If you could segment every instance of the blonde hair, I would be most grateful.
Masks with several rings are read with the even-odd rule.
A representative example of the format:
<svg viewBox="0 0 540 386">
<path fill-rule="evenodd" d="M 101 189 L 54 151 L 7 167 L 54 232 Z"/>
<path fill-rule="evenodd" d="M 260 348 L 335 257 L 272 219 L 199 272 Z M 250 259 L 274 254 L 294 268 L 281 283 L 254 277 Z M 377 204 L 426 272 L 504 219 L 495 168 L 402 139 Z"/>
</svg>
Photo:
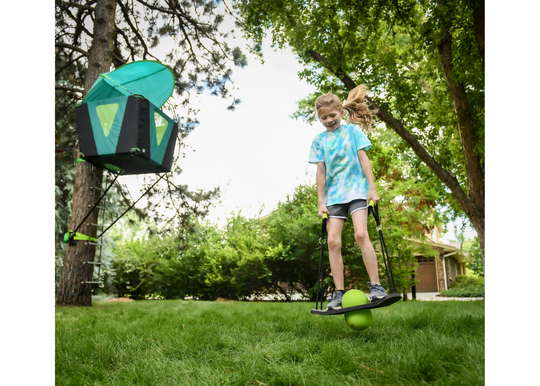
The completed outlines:
<svg viewBox="0 0 540 386">
<path fill-rule="evenodd" d="M 319 108 L 331 106 L 340 109 L 344 109 L 347 113 L 345 119 L 350 123 L 360 126 L 364 131 L 369 132 L 372 130 L 373 116 L 379 111 L 375 109 L 371 109 L 364 99 L 367 92 L 367 89 L 365 85 L 359 85 L 350 91 L 346 102 L 342 104 L 338 97 L 331 93 L 326 94 L 318 97 L 315 103 L 316 116 L 318 117 Z"/>
</svg>

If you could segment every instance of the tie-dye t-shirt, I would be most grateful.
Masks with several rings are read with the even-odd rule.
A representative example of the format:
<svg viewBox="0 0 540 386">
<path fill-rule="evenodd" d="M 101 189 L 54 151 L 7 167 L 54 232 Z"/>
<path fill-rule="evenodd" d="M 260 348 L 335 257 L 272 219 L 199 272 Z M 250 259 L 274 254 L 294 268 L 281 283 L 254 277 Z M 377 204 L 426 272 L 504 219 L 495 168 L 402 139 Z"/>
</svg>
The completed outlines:
<svg viewBox="0 0 540 386">
<path fill-rule="evenodd" d="M 358 156 L 357 152 L 362 149 L 366 151 L 370 149 L 372 145 L 368 138 L 357 126 L 351 124 L 347 125 L 343 125 L 339 128 L 331 132 L 325 131 L 316 136 L 311 145 L 308 162 L 314 164 L 324 161 L 326 169 L 325 205 L 344 204 L 356 199 L 367 199 L 369 188 L 369 184 L 363 172 Z"/>
</svg>

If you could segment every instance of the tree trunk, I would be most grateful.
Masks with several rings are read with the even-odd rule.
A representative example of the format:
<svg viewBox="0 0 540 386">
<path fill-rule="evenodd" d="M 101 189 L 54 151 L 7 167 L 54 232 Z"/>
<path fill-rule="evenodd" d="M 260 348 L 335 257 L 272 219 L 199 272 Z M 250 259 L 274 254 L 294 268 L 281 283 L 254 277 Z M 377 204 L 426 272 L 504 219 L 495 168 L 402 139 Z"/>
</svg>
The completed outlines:
<svg viewBox="0 0 540 386">
<path fill-rule="evenodd" d="M 66 250 L 56 304 L 63 306 L 91 306 L 91 294 L 92 284 L 84 283 L 86 281 L 92 281 L 93 273 L 93 264 L 85 264 L 94 261 L 96 247 L 84 241 L 75 241 L 75 245 L 68 245 Z M 112 62 L 113 40 L 115 29 L 115 16 L 116 0 L 97 0 L 95 8 L 94 36 L 89 54 L 88 65 L 85 80 L 85 95 L 89 91 L 99 74 L 109 72 Z M 95 191 L 95 198 L 92 189 L 95 177 L 97 186 L 101 186 L 103 171 L 99 167 L 92 173 L 91 165 L 85 162 L 78 162 L 73 193 L 72 211 L 69 230 L 74 230 L 81 222 L 100 195 L 99 191 Z M 98 222 L 99 209 L 96 208 L 80 227 L 77 232 L 95 238 L 97 234 L 97 228 L 86 224 Z"/>
<path fill-rule="evenodd" d="M 482 1 L 481 5 L 480 5 L 473 10 L 474 28 L 475 32 L 475 36 L 478 46 L 483 63 L 485 63 L 485 48 L 484 50 L 485 44 L 485 1 Z"/>
<path fill-rule="evenodd" d="M 474 128 L 474 123 L 471 114 L 465 87 L 460 83 L 453 79 L 453 69 L 452 38 L 449 27 L 445 26 L 444 36 L 438 44 L 439 55 L 443 72 L 448 85 L 453 102 L 454 108 L 458 118 L 458 126 L 465 162 L 468 179 L 469 189 L 469 196 L 472 204 L 462 208 L 470 219 L 477 233 L 482 252 L 483 265 L 485 261 L 484 246 L 485 191 L 485 175 L 483 171 L 478 153 L 474 150 L 477 144 L 477 140 Z"/>
</svg>

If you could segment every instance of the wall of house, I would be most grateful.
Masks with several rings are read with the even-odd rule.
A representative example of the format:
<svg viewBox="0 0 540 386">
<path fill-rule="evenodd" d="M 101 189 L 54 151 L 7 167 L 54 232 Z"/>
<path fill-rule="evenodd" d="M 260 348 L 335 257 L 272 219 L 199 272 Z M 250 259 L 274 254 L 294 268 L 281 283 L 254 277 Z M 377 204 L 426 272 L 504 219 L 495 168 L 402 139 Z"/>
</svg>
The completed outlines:
<svg viewBox="0 0 540 386">
<path fill-rule="evenodd" d="M 456 276 L 460 274 L 459 265 L 458 260 L 453 257 L 447 257 L 446 259 L 445 257 L 446 264 L 447 286 L 447 288 L 450 288 L 455 284 L 456 280 Z"/>
<path fill-rule="evenodd" d="M 438 292 L 445 290 L 445 284 L 444 277 L 445 277 L 444 273 L 443 260 L 444 252 L 440 251 L 439 254 L 438 258 L 436 259 L 437 263 L 436 265 L 437 273 Z"/>
</svg>

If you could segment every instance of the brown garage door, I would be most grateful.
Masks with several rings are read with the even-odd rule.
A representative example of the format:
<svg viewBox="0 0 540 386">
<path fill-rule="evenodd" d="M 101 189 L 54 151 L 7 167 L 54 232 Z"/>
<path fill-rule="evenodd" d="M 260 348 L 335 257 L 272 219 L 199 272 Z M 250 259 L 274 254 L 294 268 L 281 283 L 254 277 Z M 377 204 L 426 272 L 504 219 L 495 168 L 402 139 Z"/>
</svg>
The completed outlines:
<svg viewBox="0 0 540 386">
<path fill-rule="evenodd" d="M 434 258 L 417 257 L 418 265 L 416 276 L 417 281 L 416 288 L 417 292 L 437 292 L 436 271 Z"/>
</svg>

